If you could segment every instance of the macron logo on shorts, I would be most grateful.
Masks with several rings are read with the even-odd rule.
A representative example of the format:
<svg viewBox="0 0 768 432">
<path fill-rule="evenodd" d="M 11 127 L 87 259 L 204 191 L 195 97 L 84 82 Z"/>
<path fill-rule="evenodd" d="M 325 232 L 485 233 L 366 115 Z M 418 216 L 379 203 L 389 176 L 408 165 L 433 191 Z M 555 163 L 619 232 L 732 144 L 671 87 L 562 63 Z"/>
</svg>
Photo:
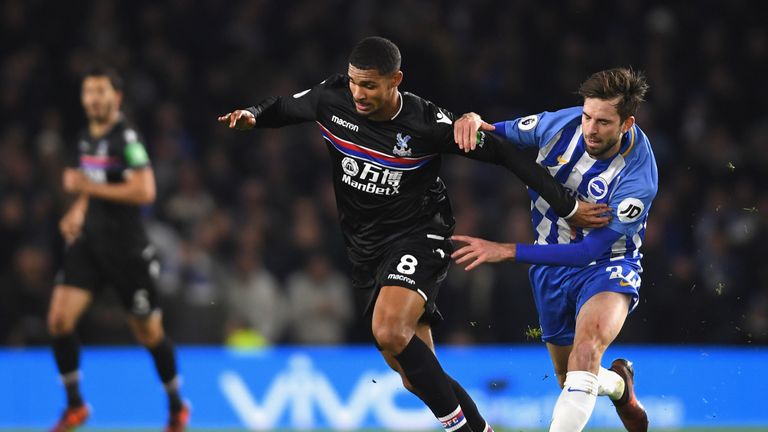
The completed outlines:
<svg viewBox="0 0 768 432">
<path fill-rule="evenodd" d="M 400 281 L 405 282 L 411 285 L 416 285 L 415 280 L 412 279 L 408 277 L 398 274 L 388 274 L 387 279 Z"/>
</svg>

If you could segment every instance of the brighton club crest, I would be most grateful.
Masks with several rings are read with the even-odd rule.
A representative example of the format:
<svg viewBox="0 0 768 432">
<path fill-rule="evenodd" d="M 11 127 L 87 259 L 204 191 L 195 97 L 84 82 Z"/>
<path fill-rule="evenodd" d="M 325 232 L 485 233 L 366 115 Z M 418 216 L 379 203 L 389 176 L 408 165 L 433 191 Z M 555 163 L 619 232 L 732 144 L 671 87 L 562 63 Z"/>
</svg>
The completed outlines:
<svg viewBox="0 0 768 432">
<path fill-rule="evenodd" d="M 393 153 L 398 156 L 404 157 L 405 156 L 411 156 L 412 152 L 408 146 L 408 142 L 411 138 L 411 136 L 407 134 L 404 138 L 401 133 L 398 133 L 396 137 L 397 142 L 393 149 Z"/>
</svg>

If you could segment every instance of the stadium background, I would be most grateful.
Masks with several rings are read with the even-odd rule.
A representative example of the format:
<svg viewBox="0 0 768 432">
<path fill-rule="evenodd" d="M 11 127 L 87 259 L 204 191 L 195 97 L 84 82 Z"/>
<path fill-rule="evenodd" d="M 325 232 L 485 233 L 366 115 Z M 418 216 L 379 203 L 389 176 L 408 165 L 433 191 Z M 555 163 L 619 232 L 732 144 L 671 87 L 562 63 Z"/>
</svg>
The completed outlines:
<svg viewBox="0 0 768 432">
<path fill-rule="evenodd" d="M 64 204 L 59 175 L 84 120 L 79 101 L 79 73 L 94 59 L 115 64 L 126 79 L 125 112 L 144 134 L 158 182 L 158 202 L 146 211 L 148 226 L 164 260 L 161 284 L 167 330 L 179 344 L 233 345 L 360 344 L 368 340 L 345 293 L 349 290 L 340 235 L 337 228 L 325 145 L 313 125 L 241 134 L 217 126 L 215 116 L 267 96 L 296 93 L 346 68 L 346 56 L 356 41 L 372 33 L 389 37 L 401 47 L 405 77 L 403 87 L 457 113 L 473 110 L 494 121 L 580 103 L 574 91 L 587 74 L 604 68 L 630 65 L 647 73 L 651 89 L 637 119 L 651 139 L 659 167 L 660 181 L 646 236 L 641 306 L 623 329 L 618 343 L 689 347 L 727 345 L 764 356 L 768 334 L 768 268 L 763 263 L 768 232 L 766 183 L 768 119 L 762 103 L 768 99 L 768 35 L 763 16 L 747 1 L 660 2 L 410 1 L 216 1 L 210 0 L 61 2 L 2 0 L 0 10 L 0 344 L 18 353 L 46 345 L 45 313 L 54 275 L 63 255 L 57 225 Z M 436 332 L 437 342 L 465 346 L 488 344 L 535 344 L 526 333 L 537 324 L 524 265 L 499 265 L 467 275 L 454 269 L 442 289 L 440 306 L 448 320 Z M 527 198 L 520 183 L 503 170 L 455 157 L 447 157 L 443 169 L 457 217 L 457 232 L 518 241 L 531 241 Z M 115 300 L 106 294 L 84 318 L 79 330 L 85 344 L 120 345 L 133 343 Z M 60 392 L 55 381 L 40 392 Z"/>
</svg>

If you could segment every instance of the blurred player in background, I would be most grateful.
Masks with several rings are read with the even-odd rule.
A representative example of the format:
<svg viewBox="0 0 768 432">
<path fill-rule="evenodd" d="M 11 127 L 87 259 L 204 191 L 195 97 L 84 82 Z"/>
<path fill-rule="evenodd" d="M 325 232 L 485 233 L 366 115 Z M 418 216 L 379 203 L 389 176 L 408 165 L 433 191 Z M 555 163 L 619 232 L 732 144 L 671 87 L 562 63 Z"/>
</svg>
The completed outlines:
<svg viewBox="0 0 768 432">
<path fill-rule="evenodd" d="M 415 95 L 397 90 L 403 79 L 399 49 L 390 40 L 370 36 L 357 44 L 350 55 L 347 75 L 335 74 L 311 89 L 286 97 L 270 97 L 252 107 L 223 115 L 218 121 L 236 129 L 279 127 L 310 121 L 316 122 L 325 140 L 333 162 L 333 176 L 340 222 L 349 258 L 353 265 L 352 283 L 369 296 L 366 313 L 371 315 L 373 336 L 387 363 L 401 375 L 404 385 L 428 406 L 447 431 L 491 431 L 467 392 L 443 370 L 435 355 L 431 327 L 443 319 L 435 304 L 439 288 L 449 268 L 454 222 L 445 186 L 438 175 L 443 153 L 461 154 L 453 139 L 453 114 Z M 595 226 L 607 224 L 607 218 L 598 216 L 608 207 L 577 202 L 564 188 L 524 153 L 490 135 L 479 149 L 466 153 L 468 157 L 504 165 L 545 198 L 559 216 L 571 216 L 572 222 Z"/>
<path fill-rule="evenodd" d="M 614 360 L 609 370 L 600 366 L 603 354 L 619 333 L 627 316 L 638 305 L 642 256 L 640 252 L 651 202 L 657 193 L 657 166 L 648 138 L 636 124 L 634 115 L 648 88 L 644 76 L 629 69 L 613 69 L 595 73 L 580 86 L 579 93 L 584 99 L 583 106 L 538 114 L 490 125 L 473 113 L 462 116 L 455 124 L 456 141 L 463 150 L 475 149 L 477 130 L 493 131 L 519 147 L 535 147 L 539 149 L 537 161 L 558 181 L 580 198 L 591 202 L 608 204 L 616 216 L 607 227 L 595 229 L 577 229 L 574 237 L 570 228 L 533 189 L 529 191 L 532 202 L 532 218 L 536 244 L 501 244 L 466 236 L 454 236 L 455 240 L 467 243 L 453 254 L 458 263 L 468 263 L 466 269 L 471 270 L 483 262 L 516 261 L 531 264 L 530 277 L 542 330 L 542 338 L 547 344 L 562 390 L 554 410 L 550 431 L 581 431 L 587 423 L 598 395 L 609 395 L 624 425 L 631 432 L 646 432 L 648 427 L 647 414 L 633 393 L 634 371 L 631 363 L 623 359 Z"/>
<path fill-rule="evenodd" d="M 102 66 L 96 66 L 86 72 L 82 81 L 81 98 L 89 126 L 78 139 L 79 168 L 67 168 L 63 174 L 63 189 L 77 197 L 60 222 L 60 230 L 67 244 L 63 268 L 57 277 L 48 315 L 48 321 L 56 363 L 66 390 L 67 406 L 53 432 L 69 431 L 84 423 L 89 415 L 89 407 L 85 403 L 79 389 L 79 342 L 75 331 L 77 322 L 98 291 L 108 284 L 116 289 L 123 307 L 130 313 L 129 325 L 137 340 L 149 350 L 168 396 L 170 415 L 166 432 L 184 431 L 190 412 L 181 399 L 173 344 L 164 334 L 155 280 L 159 267 L 153 247 L 149 242 L 141 221 L 140 206 L 153 203 L 155 198 L 155 179 L 146 150 L 137 132 L 127 124 L 120 110 L 122 98 L 122 81 L 114 70 Z"/>
</svg>

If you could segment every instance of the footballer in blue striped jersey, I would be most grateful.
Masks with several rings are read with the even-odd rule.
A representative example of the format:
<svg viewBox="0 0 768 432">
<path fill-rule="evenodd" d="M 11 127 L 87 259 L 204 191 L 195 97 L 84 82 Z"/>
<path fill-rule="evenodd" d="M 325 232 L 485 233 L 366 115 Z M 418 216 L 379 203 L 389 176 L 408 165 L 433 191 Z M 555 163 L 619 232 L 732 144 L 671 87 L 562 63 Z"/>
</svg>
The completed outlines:
<svg viewBox="0 0 768 432">
<path fill-rule="evenodd" d="M 649 139 L 636 123 L 634 115 L 648 87 L 642 74 L 625 67 L 595 73 L 580 86 L 579 93 L 584 99 L 583 105 L 490 124 L 471 112 L 455 122 L 454 132 L 460 148 L 471 151 L 486 132 L 498 134 L 517 146 L 538 148 L 537 162 L 581 201 L 608 204 L 613 217 L 608 226 L 595 229 L 572 229 L 536 192 L 529 189 L 535 244 L 498 243 L 461 235 L 452 238 L 465 243 L 452 256 L 469 271 L 481 263 L 509 260 L 532 264 L 529 273 L 544 340 L 552 358 L 562 391 L 554 410 L 550 431 L 580 431 L 586 425 L 598 395 L 607 395 L 612 399 L 622 421 L 629 431 L 647 431 L 648 417 L 634 394 L 634 370 L 631 362 L 617 358 L 607 370 L 600 365 L 604 351 L 619 333 L 627 316 L 638 304 L 642 268 L 640 251 L 651 204 L 657 192 L 657 167 Z"/>
</svg>

